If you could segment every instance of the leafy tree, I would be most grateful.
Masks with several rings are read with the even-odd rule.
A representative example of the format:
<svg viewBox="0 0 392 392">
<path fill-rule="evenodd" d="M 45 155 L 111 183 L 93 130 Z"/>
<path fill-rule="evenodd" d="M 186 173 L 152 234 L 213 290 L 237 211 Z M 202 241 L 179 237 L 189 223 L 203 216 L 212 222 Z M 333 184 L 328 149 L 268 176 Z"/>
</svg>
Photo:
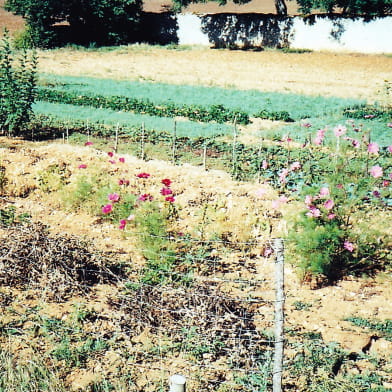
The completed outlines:
<svg viewBox="0 0 392 392">
<path fill-rule="evenodd" d="M 61 44 L 59 31 L 67 31 L 69 42 L 84 44 L 95 42 L 100 45 L 114 45 L 133 41 L 136 35 L 140 18 L 142 0 L 6 0 L 5 9 L 22 16 L 26 19 L 31 40 L 36 46 L 47 47 Z"/>
<path fill-rule="evenodd" d="M 36 77 L 37 59 L 35 51 L 30 56 L 25 49 L 17 59 L 11 47 L 7 30 L 0 46 L 0 130 L 6 130 L 10 136 L 24 130 L 29 122 L 32 115 L 33 115 L 32 106 L 34 102 L 36 93 Z"/>
<path fill-rule="evenodd" d="M 370 17 L 387 15 L 392 13 L 392 0 L 297 0 L 300 7 L 301 12 L 306 13 L 316 10 L 320 10 L 329 13 L 334 13 L 339 12 L 344 15 L 353 16 L 359 16 Z"/>
</svg>

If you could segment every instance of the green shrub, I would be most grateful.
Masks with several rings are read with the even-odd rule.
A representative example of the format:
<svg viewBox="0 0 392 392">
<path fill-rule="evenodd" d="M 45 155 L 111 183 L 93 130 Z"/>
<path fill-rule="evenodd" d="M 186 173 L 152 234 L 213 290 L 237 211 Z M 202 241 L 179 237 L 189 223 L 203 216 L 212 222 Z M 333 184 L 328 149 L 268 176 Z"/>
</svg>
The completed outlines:
<svg viewBox="0 0 392 392">
<path fill-rule="evenodd" d="M 0 129 L 7 132 L 10 135 L 16 135 L 25 130 L 33 114 L 32 105 L 34 103 L 36 92 L 36 79 L 37 59 L 36 54 L 34 51 L 29 55 L 25 49 L 17 59 L 15 52 L 11 49 L 10 38 L 6 30 L 0 48 Z"/>
</svg>

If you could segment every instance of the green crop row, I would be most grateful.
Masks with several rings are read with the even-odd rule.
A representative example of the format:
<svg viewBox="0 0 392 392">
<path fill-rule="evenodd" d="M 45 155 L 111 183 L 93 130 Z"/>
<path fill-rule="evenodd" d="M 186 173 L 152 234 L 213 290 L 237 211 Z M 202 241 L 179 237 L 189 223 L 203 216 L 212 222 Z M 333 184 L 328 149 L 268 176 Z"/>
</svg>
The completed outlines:
<svg viewBox="0 0 392 392">
<path fill-rule="evenodd" d="M 86 95 L 82 95 L 72 92 L 59 91 L 47 88 L 38 88 L 38 100 L 55 103 L 59 103 L 110 109 L 118 111 L 127 111 L 161 117 L 185 117 L 193 121 L 210 122 L 214 121 L 218 123 L 234 122 L 235 121 L 239 124 L 250 124 L 249 116 L 246 112 L 229 110 L 222 105 L 213 105 L 208 108 L 194 105 L 190 106 L 178 106 L 174 104 L 156 105 L 147 99 L 139 99 L 121 96 Z"/>
<path fill-rule="evenodd" d="M 353 105 L 355 106 L 348 107 L 343 110 L 343 114 L 347 117 L 359 119 L 376 119 L 386 121 L 392 121 L 392 107 L 386 108 L 381 107 L 374 105 Z"/>
</svg>

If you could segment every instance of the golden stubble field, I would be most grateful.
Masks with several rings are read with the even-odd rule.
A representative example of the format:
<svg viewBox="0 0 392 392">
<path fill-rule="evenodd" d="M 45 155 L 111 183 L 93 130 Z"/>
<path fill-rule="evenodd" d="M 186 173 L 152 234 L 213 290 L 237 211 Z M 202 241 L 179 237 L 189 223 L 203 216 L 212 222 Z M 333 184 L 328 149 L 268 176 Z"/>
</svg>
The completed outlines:
<svg viewBox="0 0 392 392">
<path fill-rule="evenodd" d="M 200 47 L 195 47 L 189 50 L 171 50 L 164 48 L 138 45 L 126 47 L 115 51 L 83 51 L 64 49 L 40 52 L 39 71 L 67 75 L 80 75 L 128 80 L 139 80 L 185 84 L 230 87 L 303 94 L 357 98 L 372 101 L 382 99 L 385 81 L 392 81 L 392 58 L 384 55 L 368 55 L 324 52 L 302 53 L 283 53 L 278 51 L 246 52 L 242 51 L 216 50 Z"/>
</svg>

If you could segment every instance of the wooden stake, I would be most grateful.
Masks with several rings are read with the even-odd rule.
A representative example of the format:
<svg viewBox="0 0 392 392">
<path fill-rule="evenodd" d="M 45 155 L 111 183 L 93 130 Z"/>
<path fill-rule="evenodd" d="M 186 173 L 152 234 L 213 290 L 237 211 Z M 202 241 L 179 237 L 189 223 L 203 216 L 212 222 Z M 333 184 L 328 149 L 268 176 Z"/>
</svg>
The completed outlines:
<svg viewBox="0 0 392 392">
<path fill-rule="evenodd" d="M 275 267 L 275 290 L 276 294 L 275 305 L 275 348 L 274 353 L 273 376 L 273 392 L 282 392 L 283 355 L 284 349 L 284 303 L 285 299 L 284 292 L 284 244 L 282 238 L 274 239 L 273 248 L 276 256 Z"/>
<path fill-rule="evenodd" d="M 115 130 L 115 139 L 114 152 L 117 153 L 118 145 L 118 138 L 119 128 L 119 124 L 118 122 Z"/>
</svg>

